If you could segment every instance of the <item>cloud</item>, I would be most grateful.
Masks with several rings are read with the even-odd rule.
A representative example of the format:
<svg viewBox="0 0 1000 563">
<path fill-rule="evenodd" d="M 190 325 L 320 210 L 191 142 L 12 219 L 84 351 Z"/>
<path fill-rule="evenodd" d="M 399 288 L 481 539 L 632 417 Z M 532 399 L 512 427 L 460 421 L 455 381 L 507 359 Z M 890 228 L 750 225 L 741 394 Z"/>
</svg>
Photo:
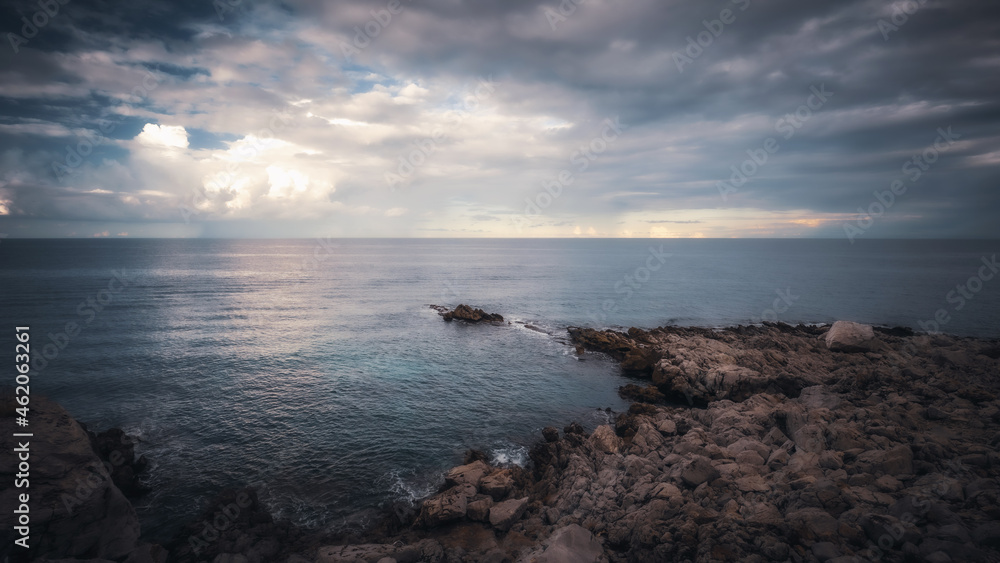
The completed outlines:
<svg viewBox="0 0 1000 563">
<path fill-rule="evenodd" d="M 1000 237 L 997 145 L 1000 84 L 990 79 L 1000 68 L 1000 6 L 971 0 L 925 4 L 885 38 L 878 19 L 892 16 L 892 2 L 857 0 L 833 3 L 727 1 L 722 3 L 593 0 L 552 26 L 542 5 L 526 1 L 458 3 L 443 0 L 409 3 L 348 61 L 339 48 L 372 20 L 371 4 L 357 0 L 242 4 L 218 13 L 210 2 L 142 0 L 109 12 L 99 2 L 76 0 L 17 52 L 0 49 L 0 229 L 21 237 L 102 231 L 197 236 L 287 235 L 404 236 L 433 232 L 495 236 L 574 236 L 647 236 L 653 232 L 679 236 L 844 236 L 843 227 L 903 173 L 906 163 L 934 143 L 938 128 L 951 127 L 959 136 L 864 236 Z M 771 138 L 780 144 L 733 193 L 722 199 L 719 188 Z M 727 6 L 737 17 L 697 52 L 690 45 Z M 5 22 L 38 10 L 32 1 L 14 0 L 0 8 Z M 612 144 L 601 138 L 604 120 L 617 117 L 627 127 Z M 814 87 L 833 93 L 816 107 Z M 572 179 L 553 189 L 565 169 Z M 678 69 L 678 53 L 692 60 Z M 395 220 L 370 221 L 377 213 Z"/>
<path fill-rule="evenodd" d="M 146 145 L 168 147 L 183 148 L 188 148 L 188 134 L 183 126 L 165 126 L 149 123 L 143 129 L 136 139 L 139 142 Z"/>
</svg>

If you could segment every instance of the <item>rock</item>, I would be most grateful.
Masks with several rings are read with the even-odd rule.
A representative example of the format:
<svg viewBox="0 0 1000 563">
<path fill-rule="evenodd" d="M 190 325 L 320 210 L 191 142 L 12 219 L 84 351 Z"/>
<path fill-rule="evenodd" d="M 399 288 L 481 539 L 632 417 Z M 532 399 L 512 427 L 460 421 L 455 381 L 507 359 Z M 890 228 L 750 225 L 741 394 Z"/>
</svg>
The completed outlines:
<svg viewBox="0 0 1000 563">
<path fill-rule="evenodd" d="M 682 498 L 682 492 L 675 485 L 668 483 L 660 483 L 655 486 L 650 495 L 655 498 L 670 499 L 678 499 Z"/>
<path fill-rule="evenodd" d="M 629 384 L 620 387 L 618 393 L 624 399 L 652 404 L 662 403 L 666 401 L 667 397 L 655 386 L 651 385 L 642 387 L 634 384 Z"/>
<path fill-rule="evenodd" d="M 838 537 L 839 522 L 827 512 L 818 508 L 805 508 L 786 514 L 786 522 L 800 537 L 808 542 L 819 541 L 836 541 Z"/>
<path fill-rule="evenodd" d="M 495 528 L 502 531 L 508 530 L 523 514 L 527 508 L 528 504 L 528 497 L 518 499 L 513 499 L 495 504 L 490 510 L 489 515 L 489 522 Z"/>
<path fill-rule="evenodd" d="M 137 498 L 150 490 L 141 482 L 140 477 L 148 467 L 148 460 L 143 456 L 136 459 L 134 452 L 135 442 L 119 428 L 111 428 L 102 432 L 96 433 L 87 429 L 86 425 L 80 424 L 86 430 L 91 442 L 92 447 L 98 455 L 111 469 L 112 480 L 127 498 Z"/>
<path fill-rule="evenodd" d="M 912 473 L 913 457 L 913 451 L 907 446 L 901 445 L 895 447 L 888 451 L 882 450 L 873 450 L 862 453 L 858 456 L 857 461 L 860 464 L 870 466 L 871 472 L 895 476 Z"/>
<path fill-rule="evenodd" d="M 847 321 L 836 321 L 825 335 L 825 342 L 829 350 L 836 352 L 846 352 L 851 353 L 872 351 L 875 340 L 874 332 L 871 326 Z"/>
<path fill-rule="evenodd" d="M 87 433 L 62 407 L 40 395 L 32 395 L 30 416 L 33 439 L 20 438 L 20 442 L 30 442 L 30 497 L 34 502 L 31 519 L 30 557 L 89 558 L 123 560 L 137 547 L 140 530 L 138 518 L 131 504 L 117 487 L 94 449 Z M 0 515 L 0 525 L 5 530 L 12 530 L 15 524 L 13 509 L 20 505 L 16 496 L 25 490 L 7 486 L 0 491 L 0 504 L 5 508 Z M 19 442 L 8 432 L 0 435 L 0 444 L 5 452 L 14 452 Z M 48 499 L 43 510 L 40 499 Z M 13 421 L 4 421 L 9 427 L 13 427 Z M 14 478 L 11 472 L 9 483 L 13 483 Z"/>
<path fill-rule="evenodd" d="M 142 544 L 130 553 L 124 563 L 166 563 L 168 559 L 169 554 L 167 550 L 161 546 L 156 544 Z"/>
<path fill-rule="evenodd" d="M 503 315 L 487 313 L 481 309 L 474 308 L 461 304 L 452 311 L 441 313 L 445 321 L 459 320 L 471 323 L 487 322 L 494 323 L 499 323 L 504 321 Z"/>
<path fill-rule="evenodd" d="M 454 487 L 444 492 L 434 496 L 424 501 L 421 511 L 421 518 L 427 526 L 435 526 L 445 522 L 462 518 L 466 515 L 468 499 L 476 494 L 476 488 L 470 484 L 462 484 Z"/>
<path fill-rule="evenodd" d="M 901 545 L 907 542 L 920 543 L 923 539 L 919 531 L 912 523 L 898 519 L 891 515 L 879 514 L 870 514 L 861 519 L 861 525 L 869 540 L 876 545 Z"/>
<path fill-rule="evenodd" d="M 680 474 L 681 478 L 686 485 L 693 488 L 703 483 L 711 481 L 720 477 L 719 471 L 714 467 L 709 459 L 703 456 L 695 455 L 685 464 Z"/>
<path fill-rule="evenodd" d="M 559 441 L 559 430 L 554 427 L 545 427 L 542 431 L 543 437 L 547 443 L 552 443 Z"/>
<path fill-rule="evenodd" d="M 596 449 L 605 453 L 614 454 L 618 453 L 622 445 L 622 440 L 618 437 L 613 428 L 609 425 L 601 425 L 596 428 L 589 439 Z"/>
<path fill-rule="evenodd" d="M 657 425 L 657 430 L 665 435 L 673 435 L 677 433 L 677 429 L 676 424 L 673 420 L 669 419 L 665 419 Z"/>
<path fill-rule="evenodd" d="M 834 543 L 830 542 L 816 542 L 811 546 L 811 550 L 816 558 L 822 563 L 838 557 L 842 554 Z"/>
<path fill-rule="evenodd" d="M 546 542 L 547 545 L 541 555 L 533 559 L 537 563 L 596 563 L 601 560 L 604 550 L 600 543 L 590 531 L 576 524 L 572 524 L 555 530 Z"/>
<path fill-rule="evenodd" d="M 488 495 L 495 501 L 502 500 L 510 491 L 514 485 L 514 481 L 510 470 L 506 469 L 501 469 L 483 478 L 480 484 L 480 489 L 483 494 Z"/>
<path fill-rule="evenodd" d="M 381 544 L 361 544 L 359 545 L 333 546 L 320 547 L 317 553 L 316 563 L 342 563 L 375 562 L 389 556 L 397 550 L 394 546 Z"/>
<path fill-rule="evenodd" d="M 660 353 L 653 348 L 642 345 L 627 335 L 612 331 L 598 331 L 593 329 L 570 327 L 568 331 L 574 344 L 589 350 L 604 353 L 621 362 L 622 371 L 636 375 L 645 376 L 651 375 L 656 364 L 660 359 Z"/>
<path fill-rule="evenodd" d="M 484 522 L 488 521 L 489 516 L 489 512 L 494 503 L 493 499 L 487 495 L 478 495 L 468 501 L 466 515 L 470 520 Z"/>
<path fill-rule="evenodd" d="M 476 461 L 471 463 L 453 468 L 446 473 L 445 478 L 445 486 L 450 487 L 468 484 L 478 488 L 481 480 L 485 474 L 489 473 L 490 467 L 482 461 Z"/>
<path fill-rule="evenodd" d="M 985 523 L 975 528 L 972 533 L 972 537 L 976 544 L 982 547 L 1000 547 L 1000 522 L 993 521 Z"/>
</svg>

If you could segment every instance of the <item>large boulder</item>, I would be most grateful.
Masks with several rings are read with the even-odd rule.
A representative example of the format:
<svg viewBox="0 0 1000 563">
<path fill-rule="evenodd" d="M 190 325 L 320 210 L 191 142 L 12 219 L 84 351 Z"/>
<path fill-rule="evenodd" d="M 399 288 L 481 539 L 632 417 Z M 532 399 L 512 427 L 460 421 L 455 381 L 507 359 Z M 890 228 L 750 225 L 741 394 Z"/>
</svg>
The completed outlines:
<svg viewBox="0 0 1000 563">
<path fill-rule="evenodd" d="M 489 472 L 490 468 L 487 464 L 482 461 L 475 461 L 475 462 L 453 468 L 446 473 L 445 478 L 446 486 L 452 486 L 468 484 L 478 488 L 483 476 Z"/>
<path fill-rule="evenodd" d="M 12 452 L 27 442 L 30 467 L 30 489 L 7 487 L 0 490 L 0 504 L 6 508 L 0 515 L 0 528 L 12 531 L 15 523 L 13 510 L 5 507 L 19 507 L 18 494 L 30 494 L 31 520 L 30 555 L 34 557 L 105 559 L 124 560 L 137 546 L 140 530 L 138 518 L 131 504 L 115 485 L 108 468 L 97 455 L 85 430 L 60 405 L 36 394 L 30 404 L 30 430 L 35 436 L 30 438 L 14 438 L 9 431 L 0 436 L 2 451 Z M 14 463 L 0 470 L 3 483 L 14 483 Z M 12 415 L 5 406 L 3 416 Z"/>
<path fill-rule="evenodd" d="M 493 505 L 489 513 L 489 522 L 495 528 L 502 531 L 508 530 L 524 513 L 528 505 L 528 497 L 518 499 L 512 499 Z"/>
<path fill-rule="evenodd" d="M 470 484 L 462 484 L 447 490 L 424 501 L 420 517 L 427 526 L 435 526 L 450 521 L 460 519 L 466 516 L 468 499 L 476 494 L 476 487 Z"/>
<path fill-rule="evenodd" d="M 836 321 L 825 335 L 825 343 L 830 351 L 851 353 L 860 352 L 867 352 L 872 350 L 876 341 L 873 328 L 869 325 L 846 321 Z"/>
</svg>

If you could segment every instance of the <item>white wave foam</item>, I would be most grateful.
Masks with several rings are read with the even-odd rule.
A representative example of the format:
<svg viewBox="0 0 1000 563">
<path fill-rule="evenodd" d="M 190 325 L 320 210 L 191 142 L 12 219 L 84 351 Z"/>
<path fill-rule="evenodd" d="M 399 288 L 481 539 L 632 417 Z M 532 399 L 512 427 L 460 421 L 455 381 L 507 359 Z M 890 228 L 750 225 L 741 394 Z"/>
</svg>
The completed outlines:
<svg viewBox="0 0 1000 563">
<path fill-rule="evenodd" d="M 490 449 L 491 461 L 492 465 L 503 467 L 506 466 L 511 466 L 526 467 L 528 460 L 528 449 L 523 446 L 510 444 L 496 448 Z"/>
</svg>

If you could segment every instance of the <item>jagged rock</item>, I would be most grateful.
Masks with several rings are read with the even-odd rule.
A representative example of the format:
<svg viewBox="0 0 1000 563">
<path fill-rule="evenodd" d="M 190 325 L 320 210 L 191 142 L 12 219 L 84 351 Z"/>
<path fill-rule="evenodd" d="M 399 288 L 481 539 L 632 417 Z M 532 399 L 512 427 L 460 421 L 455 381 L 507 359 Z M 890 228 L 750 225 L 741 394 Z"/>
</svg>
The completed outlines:
<svg viewBox="0 0 1000 563">
<path fill-rule="evenodd" d="M 495 504 L 490 510 L 489 515 L 489 522 L 495 528 L 502 531 L 506 531 L 522 516 L 528 505 L 528 497 L 518 499 L 513 499 Z"/>
<path fill-rule="evenodd" d="M 709 459 L 700 455 L 695 455 L 686 463 L 680 475 L 684 483 L 688 486 L 693 488 L 703 483 L 711 481 L 720 477 L 719 471 L 714 467 Z"/>
<path fill-rule="evenodd" d="M 601 425 L 596 428 L 590 437 L 591 444 L 600 451 L 611 454 L 618 453 L 623 441 L 616 434 L 614 429 L 609 425 Z"/>
<path fill-rule="evenodd" d="M 510 470 L 506 469 L 501 469 L 483 478 L 480 484 L 480 489 L 483 494 L 488 495 L 494 500 L 498 501 L 503 499 L 513 487 L 514 481 Z"/>
<path fill-rule="evenodd" d="M 459 320 L 471 323 L 487 322 L 496 323 L 505 321 L 502 315 L 487 313 L 481 309 L 474 308 L 461 304 L 452 311 L 441 313 L 445 321 Z"/>
<path fill-rule="evenodd" d="M 446 473 L 445 478 L 445 485 L 449 487 L 460 485 L 468 484 L 478 488 L 481 480 L 485 474 L 489 472 L 490 468 L 485 462 L 477 460 L 471 463 L 453 468 Z"/>
<path fill-rule="evenodd" d="M 461 519 L 466 516 L 468 499 L 476 494 L 476 486 L 469 484 L 462 484 L 451 488 L 424 501 L 421 511 L 421 519 L 428 526 L 435 526 L 451 520 Z"/>
<path fill-rule="evenodd" d="M 825 337 L 825 342 L 828 349 L 837 352 L 867 352 L 873 349 L 875 338 L 872 326 L 848 321 L 837 321 L 831 327 Z"/>
<path fill-rule="evenodd" d="M 490 510 L 494 503 L 493 497 L 485 495 L 478 495 L 470 499 L 467 503 L 467 508 L 466 515 L 470 520 L 483 522 L 488 521 Z"/>
</svg>

